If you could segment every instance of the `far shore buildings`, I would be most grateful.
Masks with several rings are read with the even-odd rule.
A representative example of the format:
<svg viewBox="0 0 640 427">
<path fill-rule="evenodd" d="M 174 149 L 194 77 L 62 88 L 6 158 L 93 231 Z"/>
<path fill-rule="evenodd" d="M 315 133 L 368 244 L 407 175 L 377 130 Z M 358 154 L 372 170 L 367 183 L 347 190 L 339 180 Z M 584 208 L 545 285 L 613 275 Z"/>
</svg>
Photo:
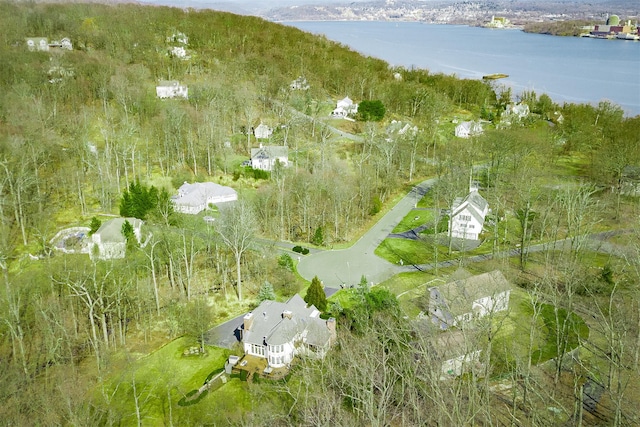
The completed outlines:
<svg viewBox="0 0 640 427">
<path fill-rule="evenodd" d="M 178 189 L 178 195 L 171 197 L 176 212 L 195 215 L 208 208 L 209 205 L 225 203 L 234 201 L 238 199 L 237 192 L 230 187 L 220 185 L 212 182 L 196 183 L 191 184 L 186 182 Z"/>
<path fill-rule="evenodd" d="M 132 225 L 135 236 L 139 244 L 141 241 L 141 228 L 143 224 L 142 220 L 135 218 L 115 218 L 103 223 L 99 229 L 91 236 L 92 242 L 90 253 L 90 257 L 93 259 L 97 258 L 103 260 L 124 258 L 126 251 L 126 239 L 122 232 L 123 225 L 127 221 Z"/>
<path fill-rule="evenodd" d="M 254 169 L 258 169 L 268 171 L 272 171 L 275 166 L 276 162 L 278 162 L 283 166 L 288 166 L 288 147 L 284 146 L 266 146 L 260 145 L 260 148 L 251 148 L 251 167 Z"/>
<path fill-rule="evenodd" d="M 452 206 L 449 223 L 449 227 L 450 237 L 473 240 L 478 240 L 483 228 L 486 215 L 488 212 L 488 203 L 478 192 L 477 186 L 471 185 L 470 192 L 465 198 L 456 198 Z"/>
<path fill-rule="evenodd" d="M 255 309 L 245 315 L 239 331 L 245 354 L 267 360 L 268 366 L 275 368 L 288 366 L 297 354 L 313 354 L 322 358 L 336 339 L 336 322 L 334 318 L 325 320 L 320 317 L 320 311 L 313 305 L 308 307 L 302 298 L 296 294 L 285 303 L 269 300 L 264 301 Z"/>
<path fill-rule="evenodd" d="M 510 22 L 508 18 L 504 17 L 500 17 L 492 16 L 491 21 L 490 21 L 484 25 L 487 28 L 494 28 L 498 29 L 507 28 L 512 28 L 513 26 Z"/>
<path fill-rule="evenodd" d="M 640 38 L 637 26 L 632 25 L 630 20 L 621 25 L 620 18 L 616 15 L 610 15 L 607 20 L 605 25 L 595 25 L 592 31 L 588 35 L 589 37 L 614 39 L 612 38 L 627 40 L 639 40 Z"/>
<path fill-rule="evenodd" d="M 188 89 L 186 85 L 182 85 L 177 81 L 171 81 L 161 80 L 156 87 L 156 91 L 158 98 L 165 99 L 179 98 L 188 99 Z"/>
</svg>

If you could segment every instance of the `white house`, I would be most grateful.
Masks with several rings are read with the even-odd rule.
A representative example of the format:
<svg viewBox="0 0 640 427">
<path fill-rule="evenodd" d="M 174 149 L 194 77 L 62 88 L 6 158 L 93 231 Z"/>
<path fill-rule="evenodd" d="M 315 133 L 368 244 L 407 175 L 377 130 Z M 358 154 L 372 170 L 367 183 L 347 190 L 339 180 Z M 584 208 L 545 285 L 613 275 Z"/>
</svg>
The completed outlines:
<svg viewBox="0 0 640 427">
<path fill-rule="evenodd" d="M 49 47 L 50 49 L 63 50 L 69 50 L 69 51 L 73 50 L 73 48 L 72 43 L 70 39 L 65 37 L 58 41 L 53 41 L 49 43 Z"/>
<path fill-rule="evenodd" d="M 320 357 L 324 355 L 336 338 L 336 322 L 334 318 L 326 320 L 320 318 L 320 312 L 312 305 L 308 307 L 302 298 L 296 294 L 285 303 L 268 300 L 264 301 L 252 312 L 246 314 L 240 327 L 240 334 L 245 354 L 266 359 L 269 366 L 275 368 L 287 366 L 297 354 L 312 352 Z"/>
<path fill-rule="evenodd" d="M 178 212 L 189 214 L 197 214 L 206 209 L 211 204 L 219 204 L 234 201 L 238 199 L 237 192 L 230 187 L 220 185 L 212 182 L 196 183 L 190 184 L 186 182 L 178 189 L 178 195 L 171 198 L 174 205 L 174 209 Z"/>
<path fill-rule="evenodd" d="M 506 106 L 505 113 L 506 115 L 514 117 L 521 119 L 526 117 L 530 114 L 530 110 L 528 105 L 524 103 L 520 103 L 516 104 L 510 104 Z"/>
<path fill-rule="evenodd" d="M 48 39 L 44 37 L 26 37 L 26 42 L 28 50 L 33 51 L 49 51 L 49 46 Z"/>
<path fill-rule="evenodd" d="M 290 89 L 293 90 L 308 90 L 310 87 L 305 77 L 299 76 L 297 79 L 292 81 L 290 85 Z"/>
<path fill-rule="evenodd" d="M 183 45 L 188 45 L 189 38 L 183 33 L 179 31 L 178 31 L 173 34 L 172 35 L 167 37 L 166 40 L 167 43 L 177 43 Z"/>
<path fill-rule="evenodd" d="M 92 249 L 89 256 L 93 259 L 96 257 L 101 260 L 124 258 L 126 250 L 126 239 L 122 232 L 123 224 L 127 221 L 132 225 L 135 236 L 139 244 L 141 240 L 141 228 L 143 221 L 136 218 L 114 218 L 102 224 L 100 228 L 91 236 L 92 242 Z"/>
<path fill-rule="evenodd" d="M 356 114 L 358 110 L 358 104 L 353 103 L 353 102 L 349 97 L 345 97 L 344 99 L 337 101 L 337 107 L 332 111 L 331 116 L 335 118 L 345 118 L 350 115 Z"/>
<path fill-rule="evenodd" d="M 460 198 L 456 198 L 452 206 L 449 222 L 449 230 L 451 238 L 460 238 L 474 240 L 478 240 L 479 236 L 482 231 L 486 215 L 488 211 L 488 203 L 479 193 L 476 186 L 472 186 L 470 192 L 464 199 Z"/>
<path fill-rule="evenodd" d="M 508 309 L 511 288 L 510 284 L 499 270 L 449 282 L 441 286 L 429 288 L 429 314 L 433 323 L 444 330 L 454 327 L 462 328 L 477 319 Z"/>
<path fill-rule="evenodd" d="M 265 139 L 269 138 L 272 134 L 273 133 L 273 129 L 266 125 L 262 123 L 259 124 L 254 130 L 254 136 L 258 139 Z"/>
<path fill-rule="evenodd" d="M 186 60 L 190 58 L 191 57 L 187 55 L 187 52 L 185 48 L 181 46 L 173 46 L 169 51 L 169 55 L 173 57 Z"/>
<path fill-rule="evenodd" d="M 482 134 L 483 132 L 482 124 L 480 122 L 472 121 L 465 121 L 456 126 L 455 131 L 455 136 L 462 138 L 469 138 L 470 136 L 474 136 Z"/>
<path fill-rule="evenodd" d="M 390 136 L 414 135 L 419 131 L 418 127 L 414 125 L 413 126 L 409 123 L 404 123 L 400 121 L 392 120 L 390 124 L 386 129 L 386 133 Z"/>
<path fill-rule="evenodd" d="M 177 81 L 160 81 L 156 88 L 156 92 L 158 97 L 162 99 L 171 98 L 181 98 L 188 99 L 188 90 L 187 86 L 182 85 Z"/>
<path fill-rule="evenodd" d="M 277 161 L 283 166 L 288 166 L 288 148 L 285 146 L 264 146 L 260 145 L 260 148 L 251 148 L 251 167 L 254 169 L 259 169 L 267 171 L 272 171 Z"/>
</svg>

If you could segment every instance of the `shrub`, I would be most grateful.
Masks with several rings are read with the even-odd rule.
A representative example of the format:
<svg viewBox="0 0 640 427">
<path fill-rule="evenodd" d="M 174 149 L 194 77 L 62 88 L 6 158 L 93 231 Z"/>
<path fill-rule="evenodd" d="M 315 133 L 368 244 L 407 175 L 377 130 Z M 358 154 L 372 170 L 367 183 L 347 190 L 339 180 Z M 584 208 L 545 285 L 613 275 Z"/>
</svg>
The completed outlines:
<svg viewBox="0 0 640 427">
<path fill-rule="evenodd" d="M 278 258 L 278 264 L 279 266 L 284 268 L 289 271 L 293 272 L 294 270 L 294 265 L 292 257 L 289 254 L 285 253 Z"/>
<path fill-rule="evenodd" d="M 305 247 L 302 247 L 298 245 L 292 248 L 293 251 L 297 253 L 302 253 L 300 254 L 306 255 L 309 253 L 309 249 Z"/>
</svg>

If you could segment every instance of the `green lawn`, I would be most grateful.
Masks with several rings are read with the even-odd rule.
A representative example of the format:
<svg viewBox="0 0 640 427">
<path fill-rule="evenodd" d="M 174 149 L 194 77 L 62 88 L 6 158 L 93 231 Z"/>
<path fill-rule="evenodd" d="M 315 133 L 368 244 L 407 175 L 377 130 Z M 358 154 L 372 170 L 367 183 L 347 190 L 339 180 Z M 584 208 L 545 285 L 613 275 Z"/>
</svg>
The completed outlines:
<svg viewBox="0 0 640 427">
<path fill-rule="evenodd" d="M 168 423 L 168 415 L 171 411 L 174 423 L 181 419 L 188 420 L 196 413 L 206 413 L 212 423 L 224 422 L 227 416 L 232 417 L 241 415 L 242 411 L 249 409 L 249 403 L 247 384 L 237 379 L 232 379 L 220 388 L 207 394 L 201 401 L 194 405 L 182 407 L 177 404 L 186 394 L 201 387 L 210 373 L 223 367 L 230 350 L 205 345 L 207 355 L 183 356 L 183 350 L 197 345 L 192 338 L 182 337 L 171 342 L 145 357 L 134 361 L 123 360 L 124 367 L 117 370 L 118 375 L 108 379 L 100 392 L 102 398 L 107 397 L 109 404 L 118 408 L 117 414 L 129 414 L 122 421 L 122 425 L 132 425 L 137 423 L 135 396 L 137 396 L 144 425 L 160 425 Z M 225 405 L 228 400 L 235 402 L 232 408 L 233 412 L 227 414 L 216 409 L 221 405 Z"/>
<path fill-rule="evenodd" d="M 511 371 L 517 362 L 520 366 L 526 364 L 527 356 L 531 350 L 531 360 L 533 365 L 545 362 L 559 355 L 557 338 L 560 330 L 560 336 L 566 339 L 566 353 L 578 346 L 580 339 L 586 339 L 589 335 L 589 329 L 584 320 L 574 313 L 569 313 L 559 308 L 556 315 L 553 305 L 538 303 L 536 311 L 530 298 L 526 292 L 519 290 L 515 290 L 511 292 L 509 313 L 506 317 L 496 316 L 493 320 L 493 330 L 495 334 L 492 343 L 492 359 L 494 363 L 494 373 L 499 374 Z"/>
<path fill-rule="evenodd" d="M 374 253 L 379 256 L 393 263 L 398 264 L 401 259 L 404 264 L 420 264 L 433 263 L 435 260 L 433 245 L 426 240 L 413 240 L 397 238 L 388 238 L 383 241 L 376 249 Z M 457 255 L 451 256 L 447 255 L 448 248 L 439 245 L 438 262 L 457 258 Z"/>
<path fill-rule="evenodd" d="M 392 231 L 394 233 L 400 233 L 411 230 L 422 225 L 426 224 L 429 226 L 433 226 L 434 214 L 432 210 L 424 210 L 412 209 L 403 219 Z"/>
</svg>

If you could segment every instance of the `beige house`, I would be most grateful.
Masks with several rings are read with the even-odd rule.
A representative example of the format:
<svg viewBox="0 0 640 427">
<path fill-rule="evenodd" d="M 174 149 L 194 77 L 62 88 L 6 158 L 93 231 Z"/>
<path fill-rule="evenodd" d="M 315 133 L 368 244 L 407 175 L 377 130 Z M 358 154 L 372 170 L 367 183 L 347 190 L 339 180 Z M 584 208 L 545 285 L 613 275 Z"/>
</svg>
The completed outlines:
<svg viewBox="0 0 640 427">
<path fill-rule="evenodd" d="M 463 328 L 478 319 L 508 309 L 511 289 L 511 285 L 499 270 L 494 271 L 453 281 L 436 287 L 428 288 L 429 304 L 429 314 L 432 322 L 443 330 L 453 327 Z"/>
</svg>

